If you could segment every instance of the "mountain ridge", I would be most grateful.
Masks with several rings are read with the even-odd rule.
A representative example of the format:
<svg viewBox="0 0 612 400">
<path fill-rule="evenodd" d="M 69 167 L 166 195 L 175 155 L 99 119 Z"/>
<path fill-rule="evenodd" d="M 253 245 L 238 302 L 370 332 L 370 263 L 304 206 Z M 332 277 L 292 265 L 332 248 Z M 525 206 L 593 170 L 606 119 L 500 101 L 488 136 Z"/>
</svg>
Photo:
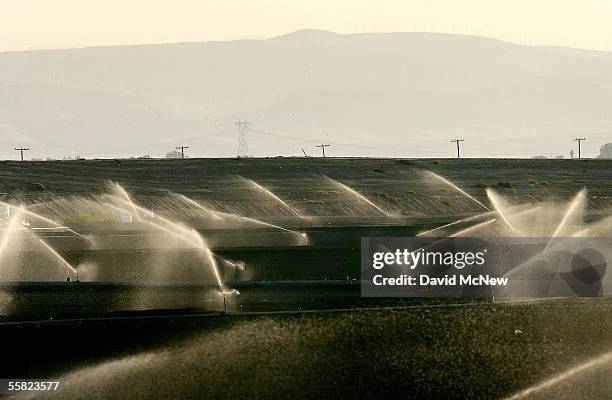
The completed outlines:
<svg viewBox="0 0 612 400">
<path fill-rule="evenodd" d="M 587 144 L 584 152 L 594 154 L 612 131 L 610 108 L 612 101 L 612 53 L 551 47 L 524 46 L 489 38 L 437 33 L 384 33 L 343 35 L 321 30 L 301 30 L 268 39 L 95 47 L 79 49 L 0 53 L 0 157 L 14 157 L 10 149 L 21 144 L 36 146 L 32 157 L 61 156 L 67 152 L 113 156 L 139 155 L 114 150 L 120 140 L 127 148 L 149 144 L 154 155 L 163 155 L 169 141 L 203 136 L 192 148 L 195 156 L 234 156 L 238 142 L 233 127 L 236 118 L 252 119 L 251 151 L 253 155 L 298 155 L 306 142 L 325 140 L 344 144 L 353 140 L 389 149 L 372 155 L 360 148 L 337 147 L 338 155 L 413 156 L 429 152 L 430 156 L 452 155 L 452 151 L 439 149 L 452 136 L 465 135 L 467 156 L 519 156 L 567 154 L 572 143 L 556 143 L 578 134 L 590 136 L 594 145 Z M 256 131 L 275 131 L 288 137 L 303 136 L 305 141 L 281 142 L 257 135 Z M 409 139 L 421 144 L 412 154 L 396 154 L 393 144 Z M 533 144 L 510 143 L 501 153 L 494 142 L 510 133 Z M 485 133 L 472 127 L 488 127 Z"/>
</svg>

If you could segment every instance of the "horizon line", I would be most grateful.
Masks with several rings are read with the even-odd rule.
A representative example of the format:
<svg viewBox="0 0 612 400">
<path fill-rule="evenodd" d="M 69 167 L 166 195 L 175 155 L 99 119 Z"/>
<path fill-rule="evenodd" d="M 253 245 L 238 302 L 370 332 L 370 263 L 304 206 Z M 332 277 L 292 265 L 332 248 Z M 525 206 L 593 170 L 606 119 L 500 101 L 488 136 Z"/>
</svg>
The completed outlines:
<svg viewBox="0 0 612 400">
<path fill-rule="evenodd" d="M 128 47 L 166 46 L 192 44 L 225 43 L 229 43 L 250 41 L 263 42 L 277 39 L 285 37 L 301 32 L 321 32 L 341 36 L 376 35 L 411 34 L 443 35 L 475 38 L 496 41 L 507 44 L 518 46 L 534 48 L 553 48 L 600 53 L 612 53 L 612 49 L 607 50 L 582 47 L 575 47 L 568 45 L 542 44 L 528 44 L 492 36 L 474 34 L 443 31 L 407 31 L 363 32 L 340 33 L 329 30 L 313 28 L 303 28 L 265 38 L 259 37 L 247 37 L 234 39 L 220 40 L 200 40 L 161 42 L 125 43 L 107 44 L 83 46 L 65 47 L 60 45 L 45 47 L 32 47 L 25 49 L 0 50 L 0 55 L 12 53 L 27 53 L 53 51 L 61 51 L 80 50 Z"/>
</svg>

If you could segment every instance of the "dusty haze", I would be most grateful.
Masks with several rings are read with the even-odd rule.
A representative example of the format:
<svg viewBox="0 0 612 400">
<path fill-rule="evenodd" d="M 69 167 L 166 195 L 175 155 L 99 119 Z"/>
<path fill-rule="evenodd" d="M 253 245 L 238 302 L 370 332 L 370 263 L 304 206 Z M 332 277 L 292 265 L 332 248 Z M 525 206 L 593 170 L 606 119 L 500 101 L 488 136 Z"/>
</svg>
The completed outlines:
<svg viewBox="0 0 612 400">
<path fill-rule="evenodd" d="M 522 46 L 493 39 L 461 35 L 426 33 L 390 33 L 341 35 L 325 31 L 305 30 L 270 39 L 129 46 L 0 53 L 0 158 L 15 158 L 14 146 L 25 145 L 33 148 L 26 156 L 40 158 L 82 155 L 86 157 L 137 156 L 145 154 L 162 157 L 176 145 L 189 145 L 190 156 L 235 156 L 237 147 L 234 119 L 247 117 L 253 123 L 249 138 L 251 156 L 302 155 L 301 148 L 314 155 L 318 142 L 330 143 L 329 155 L 358 156 L 454 157 L 451 137 L 464 137 L 465 156 L 520 157 L 567 155 L 576 136 L 587 137 L 583 155 L 595 156 L 601 144 L 612 140 L 612 53 L 553 47 Z"/>
</svg>

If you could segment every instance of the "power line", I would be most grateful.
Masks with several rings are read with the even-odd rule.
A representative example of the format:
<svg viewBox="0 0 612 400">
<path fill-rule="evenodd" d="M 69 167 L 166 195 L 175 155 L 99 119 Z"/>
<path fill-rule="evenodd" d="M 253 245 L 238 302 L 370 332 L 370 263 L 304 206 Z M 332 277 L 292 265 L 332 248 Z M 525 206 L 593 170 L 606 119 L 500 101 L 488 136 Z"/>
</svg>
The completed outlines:
<svg viewBox="0 0 612 400">
<path fill-rule="evenodd" d="M 189 148 L 189 146 L 178 146 L 177 145 L 176 150 L 180 150 L 181 152 L 181 158 L 185 158 L 184 154 L 184 150 Z"/>
<path fill-rule="evenodd" d="M 367 145 L 354 143 L 333 141 L 328 143 L 335 146 L 355 148 L 390 151 L 402 151 L 426 154 L 436 154 L 441 155 L 446 154 L 446 152 L 433 150 L 420 150 L 412 148 L 405 148 L 386 146 Z M 318 139 L 313 139 L 282 134 L 274 132 L 253 129 L 252 132 L 258 134 L 276 137 L 297 142 L 305 142 L 318 143 Z"/>
<path fill-rule="evenodd" d="M 453 139 L 452 138 L 451 143 L 456 143 L 457 151 L 457 159 L 460 159 L 460 142 L 463 142 L 464 140 L 465 139 L 460 139 L 456 138 L 458 139 Z"/>
<path fill-rule="evenodd" d="M 328 144 L 322 144 L 320 145 L 316 145 L 316 147 L 318 147 L 322 149 L 322 154 L 323 158 L 327 157 L 325 155 L 325 147 L 328 147 L 332 145 Z"/>
<path fill-rule="evenodd" d="M 176 139 L 168 140 L 152 143 L 141 145 L 126 147 L 114 148 L 107 151 L 95 152 L 82 154 L 82 156 L 94 156 L 99 155 L 112 154 L 118 152 L 137 150 L 159 147 L 162 148 L 175 141 Z M 183 138 L 179 138 L 179 140 L 191 141 L 195 141 L 209 138 L 220 137 L 225 137 L 231 131 L 227 131 L 220 133 L 208 134 L 188 136 Z M 75 151 L 70 151 L 73 153 Z"/>
<path fill-rule="evenodd" d="M 587 140 L 584 138 L 576 138 L 573 140 L 578 142 L 578 159 L 582 158 L 581 157 L 581 142 Z"/>
<path fill-rule="evenodd" d="M 21 159 L 22 163 L 24 161 L 23 152 L 25 151 L 29 151 L 29 148 L 15 148 L 15 151 L 20 151 Z"/>
</svg>

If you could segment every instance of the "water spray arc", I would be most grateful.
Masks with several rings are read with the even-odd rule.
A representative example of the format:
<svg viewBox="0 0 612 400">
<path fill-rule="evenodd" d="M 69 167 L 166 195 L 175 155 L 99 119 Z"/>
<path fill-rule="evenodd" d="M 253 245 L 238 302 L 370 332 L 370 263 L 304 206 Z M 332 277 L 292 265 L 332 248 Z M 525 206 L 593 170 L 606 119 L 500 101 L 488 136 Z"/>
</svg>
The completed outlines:
<svg viewBox="0 0 612 400">
<path fill-rule="evenodd" d="M 268 189 L 262 186 L 253 180 L 242 177 L 238 177 L 245 182 L 250 185 L 256 190 L 268 197 L 272 198 L 276 202 L 280 204 L 291 213 L 298 217 L 302 218 L 302 216 L 296 209 L 292 207 L 278 196 Z"/>
<path fill-rule="evenodd" d="M 0 201 L 0 205 L 6 206 L 10 210 L 11 208 L 15 208 L 23 213 L 40 220 L 55 226 L 55 228 L 60 229 L 64 229 L 69 232 L 84 239 L 89 240 L 87 237 L 75 231 L 68 227 L 64 226 L 58 222 L 51 219 L 42 215 L 29 210 L 25 207 L 21 206 L 17 206 L 4 202 Z"/>
<path fill-rule="evenodd" d="M 486 193 L 497 214 L 506 225 L 510 228 L 512 232 L 517 233 L 517 231 L 505 214 L 505 210 L 502 208 L 500 199 L 498 197 L 490 188 L 486 188 Z"/>
<path fill-rule="evenodd" d="M 22 218 L 24 214 L 29 215 L 33 213 L 21 207 L 16 207 L 16 212 L 9 218 L 7 227 L 3 233 L 2 239 L 0 242 L 0 261 L 9 247 L 10 241 L 14 234 L 22 234 L 26 232 L 32 233 L 26 237 L 32 237 L 36 239 L 46 254 L 50 254 L 59 264 L 78 280 L 78 271 L 52 247 L 44 240 L 36 236 L 35 229 L 29 228 L 30 227 L 24 228 L 18 227 L 23 224 Z M 47 220 L 45 217 L 39 216 L 43 219 Z"/>
<path fill-rule="evenodd" d="M 493 210 L 488 212 L 482 213 L 477 215 L 461 219 L 441 226 L 419 233 L 415 236 L 426 236 L 430 234 L 438 231 L 444 229 L 463 223 L 471 222 L 491 215 L 495 213 Z"/>
<path fill-rule="evenodd" d="M 138 221 L 142 220 L 141 219 L 133 201 L 132 200 L 130 196 L 124 188 L 118 183 L 112 183 L 113 188 L 118 192 L 120 196 L 122 196 L 127 203 L 130 207 L 134 216 L 134 218 Z"/>
<path fill-rule="evenodd" d="M 16 225 L 19 225 L 21 222 L 20 217 L 21 219 L 21 212 L 24 210 L 18 209 L 17 213 L 11 216 L 8 222 L 8 226 L 2 237 L 0 244 L 0 257 L 3 255 L 8 245 L 11 235 L 11 231 L 16 229 Z"/>
<path fill-rule="evenodd" d="M 586 189 L 582 189 L 577 193 L 571 201 L 564 214 L 559 224 L 551 236 L 551 237 L 544 250 L 548 249 L 553 239 L 559 236 L 559 235 L 563 230 L 566 226 L 571 217 L 579 210 L 580 206 L 583 206 L 586 198 Z"/>
<path fill-rule="evenodd" d="M 219 220 L 223 220 L 223 218 L 217 213 L 205 207 L 196 201 L 182 194 L 175 194 L 183 201 L 197 208 L 202 211 L 208 216 L 212 217 L 214 219 Z"/>
<path fill-rule="evenodd" d="M 358 199 L 358 200 L 367 204 L 379 212 L 388 217 L 392 216 L 387 212 L 375 204 L 370 200 L 355 190 L 344 184 L 336 180 L 326 176 L 323 177 L 330 182 L 330 183 L 348 193 L 352 196 Z"/>
<path fill-rule="evenodd" d="M 192 229 L 184 227 L 165 218 L 155 215 L 155 221 L 148 219 L 142 221 L 156 228 L 166 232 L 179 239 L 202 251 L 210 264 L 211 268 L 220 291 L 222 292 L 227 291 L 221 277 L 217 263 L 211 251 L 202 237 L 199 233 Z M 117 201 L 128 206 L 137 212 L 146 215 L 154 215 L 151 211 L 136 204 L 132 201 L 124 198 L 117 198 Z M 122 188 L 122 193 L 123 191 L 127 196 L 127 192 Z M 120 209 L 121 207 L 116 207 Z"/>
<path fill-rule="evenodd" d="M 484 204 L 474 197 L 469 194 L 458 186 L 447 179 L 433 172 L 428 170 L 424 170 L 423 172 L 425 176 L 433 178 L 447 185 L 467 198 L 487 211 L 491 211 L 489 207 Z"/>
<path fill-rule="evenodd" d="M 279 230 L 299 236 L 300 240 L 305 242 L 306 245 L 308 242 L 308 237 L 306 233 L 292 230 L 273 224 L 256 219 L 236 214 L 232 214 L 210 209 L 190 198 L 181 194 L 176 194 L 180 199 L 202 211 L 207 216 L 214 216 L 217 220 L 224 221 L 228 221 L 235 220 L 254 224 Z"/>
<path fill-rule="evenodd" d="M 39 239 L 39 241 L 51 254 L 55 256 L 60 263 L 73 274 L 75 275 L 77 281 L 78 279 L 78 271 L 67 261 L 54 249 L 47 243 L 42 239 Z"/>
<path fill-rule="evenodd" d="M 598 367 L 604 366 L 612 361 L 612 350 L 597 357 L 591 359 L 576 366 L 572 367 L 561 373 L 520 391 L 511 396 L 507 397 L 506 400 L 518 400 L 526 398 L 530 398 L 535 394 L 558 384 L 579 374 Z"/>
</svg>

